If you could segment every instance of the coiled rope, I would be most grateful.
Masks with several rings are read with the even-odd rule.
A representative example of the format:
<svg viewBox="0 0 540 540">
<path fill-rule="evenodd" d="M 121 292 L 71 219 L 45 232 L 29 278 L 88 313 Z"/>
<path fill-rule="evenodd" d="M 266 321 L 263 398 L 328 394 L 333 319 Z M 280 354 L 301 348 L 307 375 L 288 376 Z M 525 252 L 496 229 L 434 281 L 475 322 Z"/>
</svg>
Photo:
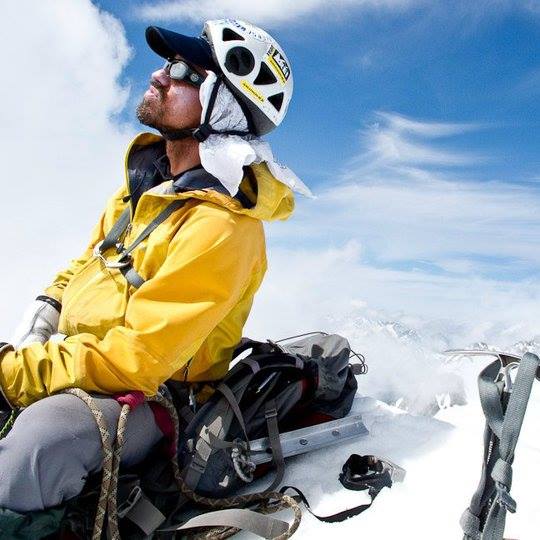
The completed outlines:
<svg viewBox="0 0 540 540">
<path fill-rule="evenodd" d="M 17 410 L 13 410 L 3 425 L 0 430 L 0 439 L 4 438 L 9 432 L 11 429 L 14 423 L 19 411 Z"/>
<path fill-rule="evenodd" d="M 117 495 L 118 475 L 128 416 L 131 408 L 127 403 L 122 406 L 118 423 L 115 444 L 111 443 L 107 422 L 96 402 L 88 393 L 78 388 L 71 388 L 63 391 L 81 399 L 89 408 L 93 415 L 99 430 L 103 451 L 103 465 L 102 480 L 91 540 L 101 540 L 105 517 L 107 515 L 108 538 L 112 540 L 120 540 L 117 509 Z M 171 464 L 175 480 L 181 493 L 194 502 L 215 509 L 235 508 L 258 503 L 262 504 L 259 509 L 262 513 L 269 514 L 288 508 L 293 511 L 294 519 L 286 532 L 277 536 L 272 540 L 286 540 L 294 534 L 300 525 L 302 514 L 298 503 L 291 497 L 276 491 L 269 491 L 258 493 L 234 496 L 220 499 L 215 499 L 199 495 L 187 485 L 181 475 L 176 451 L 171 458 Z M 164 395 L 158 394 L 145 400 L 155 402 L 165 408 L 172 420 L 174 428 L 175 449 L 178 443 L 180 430 L 178 414 L 173 404 Z M 229 527 L 213 527 L 202 533 L 195 534 L 194 538 L 209 540 L 222 540 L 236 534 L 240 529 Z"/>
</svg>

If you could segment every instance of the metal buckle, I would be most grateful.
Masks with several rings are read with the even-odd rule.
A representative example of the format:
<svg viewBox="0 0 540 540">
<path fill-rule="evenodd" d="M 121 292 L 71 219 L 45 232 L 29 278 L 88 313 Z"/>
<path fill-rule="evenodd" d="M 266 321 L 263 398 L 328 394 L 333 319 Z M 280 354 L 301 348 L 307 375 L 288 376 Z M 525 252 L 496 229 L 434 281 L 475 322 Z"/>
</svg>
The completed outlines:
<svg viewBox="0 0 540 540">
<path fill-rule="evenodd" d="M 210 135 L 214 133 L 214 132 L 208 123 L 203 123 L 195 129 L 192 133 L 193 138 L 194 138 L 199 142 L 204 142 Z"/>
<path fill-rule="evenodd" d="M 510 363 L 502 367 L 501 372 L 504 382 L 504 392 L 511 393 L 513 389 L 513 381 L 511 376 L 511 372 L 519 367 L 519 363 Z"/>
<path fill-rule="evenodd" d="M 272 407 L 268 407 L 265 411 L 265 418 L 268 419 L 273 418 L 278 416 L 277 406 L 273 406 Z"/>
<path fill-rule="evenodd" d="M 193 457 L 190 464 L 189 463 L 189 467 L 200 474 L 203 474 L 206 469 L 207 463 L 198 453 L 193 456 Z"/>
<path fill-rule="evenodd" d="M 135 486 L 131 491 L 129 495 L 125 501 L 117 507 L 117 513 L 119 518 L 123 518 L 132 508 L 134 508 L 141 498 L 143 494 L 141 489 L 139 486 Z"/>
<path fill-rule="evenodd" d="M 104 241 L 100 241 L 93 249 L 93 256 L 101 260 L 106 267 L 109 268 L 119 269 L 131 265 L 132 261 L 130 254 L 125 252 L 120 254 L 120 256 L 117 261 L 110 261 L 106 259 L 103 255 L 101 251 L 101 247 Z M 124 257 L 127 259 L 123 261 Z"/>
</svg>

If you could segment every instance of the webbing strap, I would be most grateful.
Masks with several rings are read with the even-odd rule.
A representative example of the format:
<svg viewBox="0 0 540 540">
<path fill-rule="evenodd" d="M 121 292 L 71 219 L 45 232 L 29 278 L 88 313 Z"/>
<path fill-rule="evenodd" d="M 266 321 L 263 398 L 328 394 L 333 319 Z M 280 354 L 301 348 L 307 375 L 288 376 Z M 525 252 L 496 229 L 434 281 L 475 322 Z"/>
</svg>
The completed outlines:
<svg viewBox="0 0 540 540">
<path fill-rule="evenodd" d="M 119 268 L 129 284 L 135 288 L 139 288 L 145 281 L 133 267 L 130 255 L 133 250 L 140 244 L 162 223 L 175 211 L 185 205 L 188 199 L 177 199 L 170 204 L 156 216 L 130 246 L 122 251 L 117 262 L 126 261 L 124 265 Z M 101 255 L 108 249 L 117 245 L 119 239 L 128 227 L 130 220 L 130 211 L 128 206 L 123 212 L 103 241 L 97 247 Z"/>
<path fill-rule="evenodd" d="M 135 269 L 132 265 L 120 268 L 120 270 L 129 284 L 135 288 L 139 288 L 145 281 Z"/>
<path fill-rule="evenodd" d="M 244 434 L 245 440 L 249 451 L 249 438 L 247 433 L 247 429 L 245 423 L 240 407 L 231 389 L 225 384 L 221 383 L 216 389 L 218 391 L 225 397 L 238 421 L 242 430 Z"/>
<path fill-rule="evenodd" d="M 284 493 L 289 490 L 291 490 L 295 492 L 297 496 L 307 509 L 317 520 L 328 523 L 337 523 L 358 515 L 370 508 L 376 498 L 382 489 L 369 489 L 369 493 L 371 497 L 371 501 L 367 503 L 348 509 L 342 511 L 332 515 L 326 516 L 322 516 L 318 515 L 313 512 L 305 495 L 297 488 L 293 486 L 283 486 L 279 492 Z"/>
<path fill-rule="evenodd" d="M 268 433 L 270 446 L 272 450 L 273 460 L 276 466 L 276 474 L 272 484 L 268 487 L 266 491 L 274 491 L 281 483 L 283 479 L 285 470 L 285 464 L 278 426 L 278 415 L 275 400 L 271 399 L 266 405 L 265 416 L 267 424 Z"/>
<path fill-rule="evenodd" d="M 166 517 L 156 508 L 143 493 L 133 506 L 124 516 L 134 523 L 148 536 L 152 534 L 158 527 L 166 521 Z"/>
<path fill-rule="evenodd" d="M 120 238 L 127 228 L 130 222 L 130 209 L 129 204 L 124 210 L 107 235 L 103 241 L 100 246 L 100 252 L 103 253 L 108 249 L 115 246 Z"/>
<path fill-rule="evenodd" d="M 163 222 L 175 211 L 184 205 L 185 205 L 188 199 L 176 199 L 160 213 L 143 231 L 131 245 L 122 252 L 122 257 L 128 255 L 143 241 Z"/>
<path fill-rule="evenodd" d="M 251 532 L 266 539 L 272 539 L 280 536 L 287 532 L 289 528 L 288 523 L 284 521 L 246 509 L 228 509 L 210 512 L 195 517 L 189 520 L 181 526 L 161 529 L 157 532 L 170 532 L 202 527 L 206 527 L 223 526 L 236 528 Z"/>
<path fill-rule="evenodd" d="M 464 534 L 464 540 L 503 540 L 507 511 L 516 512 L 516 504 L 510 495 L 512 480 L 512 466 L 515 451 L 528 403 L 532 387 L 540 362 L 540 357 L 527 352 L 520 362 L 506 410 L 504 410 L 505 398 L 509 389 L 504 389 L 497 381 L 501 366 L 498 360 L 485 368 L 479 376 L 479 386 L 481 403 L 486 417 L 486 428 L 484 436 L 484 459 L 480 483 L 471 501 L 470 507 L 465 511 L 460 521 Z"/>
</svg>

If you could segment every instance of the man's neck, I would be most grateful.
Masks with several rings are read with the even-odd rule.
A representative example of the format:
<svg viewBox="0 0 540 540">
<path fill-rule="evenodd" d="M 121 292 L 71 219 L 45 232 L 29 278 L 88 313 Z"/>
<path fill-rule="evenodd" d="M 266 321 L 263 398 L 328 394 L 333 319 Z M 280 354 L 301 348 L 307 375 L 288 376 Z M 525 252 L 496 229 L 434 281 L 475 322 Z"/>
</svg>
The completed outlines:
<svg viewBox="0 0 540 540">
<path fill-rule="evenodd" d="M 172 141 L 166 141 L 166 152 L 170 165 L 170 171 L 172 176 L 175 176 L 200 164 L 199 143 L 200 142 L 190 137 L 188 138 Z"/>
</svg>

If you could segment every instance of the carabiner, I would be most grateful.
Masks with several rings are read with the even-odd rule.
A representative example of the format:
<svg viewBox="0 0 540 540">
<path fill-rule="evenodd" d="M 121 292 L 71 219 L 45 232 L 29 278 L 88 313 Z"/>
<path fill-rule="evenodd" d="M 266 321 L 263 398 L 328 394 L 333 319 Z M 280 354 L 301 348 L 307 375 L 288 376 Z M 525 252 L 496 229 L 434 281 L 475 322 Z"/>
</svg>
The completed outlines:
<svg viewBox="0 0 540 540">
<path fill-rule="evenodd" d="M 101 241 L 93 248 L 93 256 L 100 259 L 104 263 L 105 267 L 113 269 L 120 269 L 130 265 L 132 263 L 130 254 L 125 252 L 121 253 L 117 261 L 110 261 L 105 258 L 101 252 L 101 245 L 104 243 Z"/>
</svg>

